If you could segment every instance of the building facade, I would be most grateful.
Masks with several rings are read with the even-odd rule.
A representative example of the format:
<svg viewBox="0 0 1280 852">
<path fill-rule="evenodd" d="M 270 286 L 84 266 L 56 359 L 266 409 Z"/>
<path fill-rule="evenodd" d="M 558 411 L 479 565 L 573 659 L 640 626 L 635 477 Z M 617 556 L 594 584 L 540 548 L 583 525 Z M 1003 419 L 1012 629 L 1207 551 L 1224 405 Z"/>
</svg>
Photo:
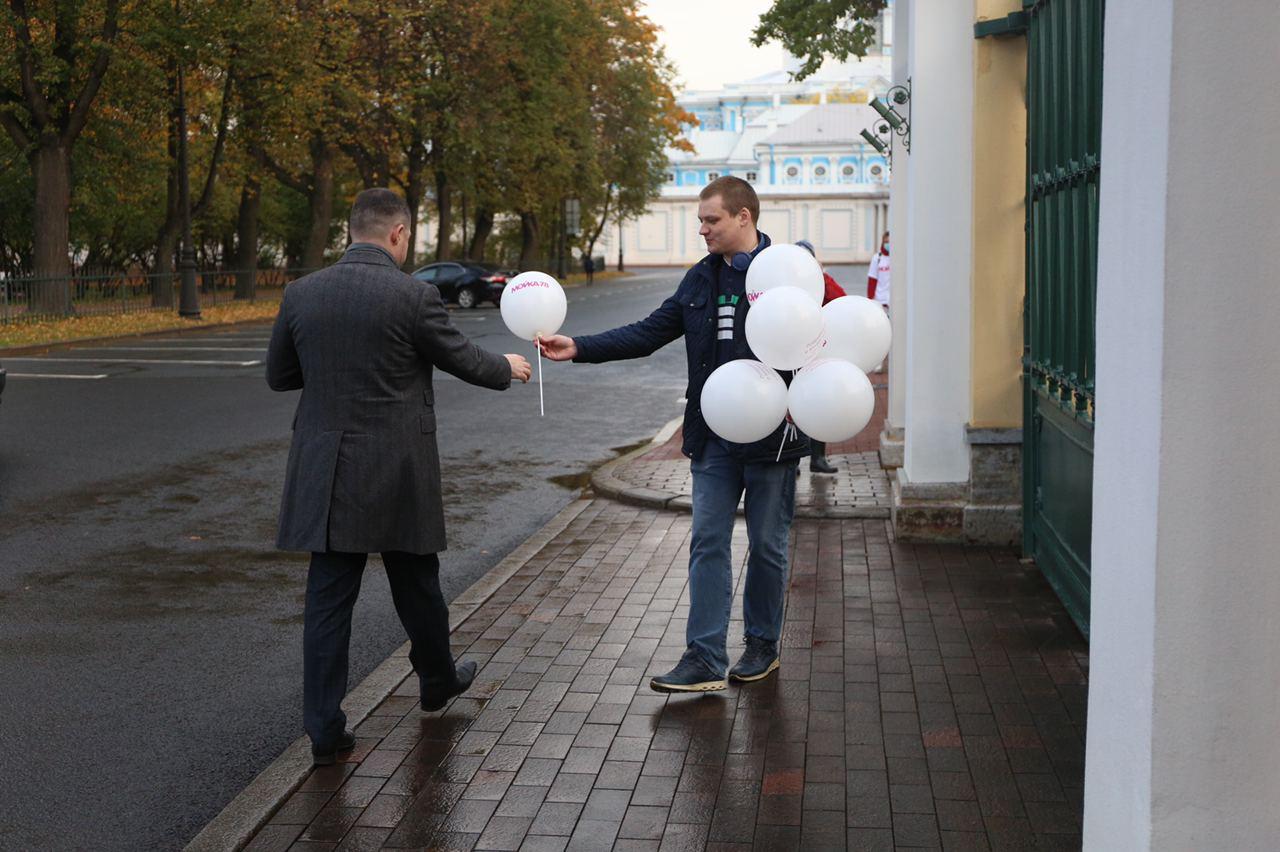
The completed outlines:
<svg viewBox="0 0 1280 852">
<path fill-rule="evenodd" d="M 881 459 L 895 470 L 894 525 L 898 538 L 1018 544 L 1053 585 L 1090 641 L 1086 758 L 1083 774 L 1083 845 L 1086 850 L 1224 850 L 1277 848 L 1280 742 L 1274 734 L 1280 670 L 1274 650 L 1280 587 L 1269 514 L 1280 497 L 1280 453 L 1274 449 L 1280 402 L 1257 381 L 1280 361 L 1274 318 L 1280 317 L 1280 260 L 1269 248 L 1280 228 L 1280 179 L 1270 142 L 1280 131 L 1280 92 L 1248 83 L 1249 106 L 1236 112 L 1230 134 L 1184 105 L 1213 103 L 1218 91 L 1275 75 L 1280 8 L 1267 0 L 1245 0 L 1229 14 L 1194 0 L 898 0 L 894 79 L 911 82 L 911 153 L 895 152 L 890 208 L 895 256 L 890 401 Z M 1195 260 L 1209 245 L 1216 259 L 1210 283 Z"/>
<path fill-rule="evenodd" d="M 876 43 L 862 61 L 828 64 L 803 82 L 790 79 L 795 65 L 714 90 L 684 91 L 678 103 L 698 119 L 684 131 L 693 151 L 671 150 L 667 181 L 645 215 L 611 230 L 596 250 L 612 262 L 620 256 L 625 266 L 690 265 L 705 254 L 696 217 L 699 190 L 713 179 L 730 174 L 751 182 L 762 202 L 760 228 L 775 241 L 810 240 L 824 263 L 868 262 L 888 225 L 889 160 L 861 139 L 860 130 L 876 126 L 880 118 L 866 103 L 888 89 L 892 54 L 893 4 L 881 17 Z"/>
</svg>

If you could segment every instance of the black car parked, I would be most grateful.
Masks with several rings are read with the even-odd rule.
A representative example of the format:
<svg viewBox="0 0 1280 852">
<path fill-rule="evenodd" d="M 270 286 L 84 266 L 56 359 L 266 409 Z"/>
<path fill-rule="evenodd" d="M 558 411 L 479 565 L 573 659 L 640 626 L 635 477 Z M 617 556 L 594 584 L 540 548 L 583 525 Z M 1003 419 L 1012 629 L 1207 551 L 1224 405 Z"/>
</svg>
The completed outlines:
<svg viewBox="0 0 1280 852">
<path fill-rule="evenodd" d="M 517 273 L 499 269 L 496 265 L 468 262 L 443 261 L 426 265 L 413 272 L 413 277 L 436 285 L 446 302 L 456 302 L 461 308 L 473 308 L 487 300 L 498 306 L 507 281 Z"/>
</svg>

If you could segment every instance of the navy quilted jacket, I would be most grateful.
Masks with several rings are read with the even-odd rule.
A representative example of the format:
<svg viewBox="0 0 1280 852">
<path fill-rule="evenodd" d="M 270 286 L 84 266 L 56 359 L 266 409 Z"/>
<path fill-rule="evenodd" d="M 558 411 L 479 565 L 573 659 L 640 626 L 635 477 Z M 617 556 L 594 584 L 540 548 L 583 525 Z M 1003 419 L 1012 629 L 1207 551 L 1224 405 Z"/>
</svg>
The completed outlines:
<svg viewBox="0 0 1280 852">
<path fill-rule="evenodd" d="M 701 413 L 700 402 L 703 385 L 716 366 L 716 265 L 722 262 L 720 255 L 711 254 L 689 269 L 674 294 L 643 320 L 598 334 L 574 338 L 578 351 L 575 362 L 594 363 L 644 357 L 683 336 L 685 340 L 688 368 L 687 402 L 683 424 L 683 454 L 695 460 L 712 433 Z M 771 435 L 756 443 L 731 445 L 750 463 L 777 460 L 784 430 L 781 424 Z M 793 461 L 809 453 L 808 438 L 801 434 L 786 442 L 780 458 L 785 461 Z M 740 335 L 734 342 L 734 358 L 756 358 Z M 771 244 L 767 235 L 762 234 L 761 249 Z"/>
</svg>

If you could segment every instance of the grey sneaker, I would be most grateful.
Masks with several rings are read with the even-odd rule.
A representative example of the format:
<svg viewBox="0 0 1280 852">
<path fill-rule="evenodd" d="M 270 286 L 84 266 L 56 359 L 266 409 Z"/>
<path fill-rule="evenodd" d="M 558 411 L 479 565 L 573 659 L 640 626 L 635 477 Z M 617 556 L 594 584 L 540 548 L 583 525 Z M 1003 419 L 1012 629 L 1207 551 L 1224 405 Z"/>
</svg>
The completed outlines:
<svg viewBox="0 0 1280 852">
<path fill-rule="evenodd" d="M 650 683 L 651 689 L 661 692 L 699 692 L 726 690 L 726 682 L 723 676 L 711 670 L 691 651 L 687 651 L 675 668 L 667 673 L 653 678 Z"/>
<path fill-rule="evenodd" d="M 746 646 L 743 654 L 730 671 L 728 676 L 730 680 L 740 682 L 752 682 L 761 680 L 780 667 L 777 643 L 748 635 L 745 640 Z"/>
</svg>

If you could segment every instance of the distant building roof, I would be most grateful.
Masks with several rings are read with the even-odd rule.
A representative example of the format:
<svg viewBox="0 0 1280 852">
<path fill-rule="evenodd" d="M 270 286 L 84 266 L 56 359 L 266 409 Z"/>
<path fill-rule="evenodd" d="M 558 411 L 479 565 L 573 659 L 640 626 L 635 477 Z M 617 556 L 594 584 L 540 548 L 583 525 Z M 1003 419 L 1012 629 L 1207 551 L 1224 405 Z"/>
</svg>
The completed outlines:
<svg viewBox="0 0 1280 852">
<path fill-rule="evenodd" d="M 670 160 L 674 164 L 683 164 L 707 162 L 719 163 L 727 160 L 738 142 L 740 135 L 738 131 L 706 130 L 696 128 L 686 133 L 686 139 L 694 146 L 694 151 L 690 152 L 672 149 L 668 151 Z"/>
<path fill-rule="evenodd" d="M 684 137 L 695 147 L 693 153 L 669 148 L 668 155 L 671 165 L 717 164 L 750 165 L 756 163 L 755 146 L 777 132 L 779 128 L 789 124 L 815 108 L 812 104 L 790 104 L 766 109 L 749 120 L 741 131 L 691 129 Z"/>
<path fill-rule="evenodd" d="M 809 107 L 805 113 L 766 137 L 762 142 L 774 145 L 807 145 L 824 146 L 834 144 L 851 144 L 860 141 L 860 131 L 873 125 L 879 118 L 878 114 L 865 104 L 835 103 Z"/>
</svg>

